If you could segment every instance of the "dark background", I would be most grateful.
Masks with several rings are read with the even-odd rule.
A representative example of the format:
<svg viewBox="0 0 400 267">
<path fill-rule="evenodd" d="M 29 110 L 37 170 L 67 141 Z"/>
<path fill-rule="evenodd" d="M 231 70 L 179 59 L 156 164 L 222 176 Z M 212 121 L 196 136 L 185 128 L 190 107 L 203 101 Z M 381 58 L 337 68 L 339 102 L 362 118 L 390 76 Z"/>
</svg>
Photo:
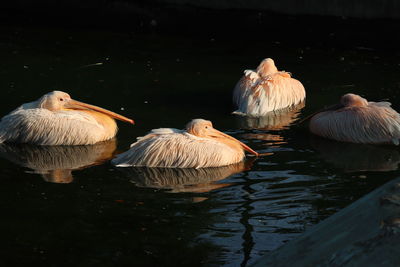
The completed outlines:
<svg viewBox="0 0 400 267">
<path fill-rule="evenodd" d="M 400 2 L 393 0 L 372 1 L 352 0 L 348 1 L 342 0 L 330 1 L 302 0 L 262 1 L 253 0 L 245 1 L 224 1 L 157 0 L 145 0 L 128 1 L 106 0 L 76 1 L 43 1 L 19 0 L 0 4 L 0 23 L 4 26 L 42 26 L 60 28 L 96 29 L 138 33 L 153 33 L 173 34 L 190 36 L 200 35 L 216 35 L 220 38 L 246 38 L 261 40 L 276 35 L 280 38 L 285 38 L 299 42 L 320 39 L 336 46 L 346 46 L 348 42 L 357 43 L 366 43 L 375 48 L 396 48 L 398 43 L 395 37 L 399 30 Z M 335 32 L 335 38 L 324 39 L 331 32 Z"/>
<path fill-rule="evenodd" d="M 255 28 L 267 31 L 277 27 L 287 31 L 292 29 L 284 29 L 286 25 L 281 15 L 301 16 L 305 20 L 310 20 L 308 26 L 323 27 L 322 17 L 346 19 L 366 19 L 389 23 L 391 20 L 400 18 L 400 2 L 393 0 L 370 1 L 356 0 L 341 0 L 329 1 L 307 0 L 290 0 L 272 1 L 250 0 L 246 1 L 240 0 L 233 1 L 223 0 L 219 1 L 205 0 L 137 0 L 133 1 L 103 0 L 96 0 L 82 1 L 72 0 L 48 1 L 18 0 L 5 2 L 0 4 L 0 18 L 2 23 L 23 24 L 44 24 L 58 26 L 97 27 L 105 28 L 110 27 L 134 31 L 143 30 L 141 31 L 155 30 L 183 32 L 187 31 L 200 30 L 206 31 L 219 30 L 226 32 L 235 32 L 239 29 L 250 31 Z M 371 26 L 376 29 L 381 25 Z"/>
<path fill-rule="evenodd" d="M 255 68 L 263 57 L 275 57 L 279 68 L 293 73 L 307 87 L 307 105 L 302 111 L 302 117 L 326 105 L 334 104 L 344 93 L 355 92 L 371 100 L 389 99 L 397 111 L 400 107 L 399 57 L 399 8 L 395 1 L 299 1 L 153 1 L 31 1 L 0 3 L 0 87 L 3 93 L 1 111 L 2 116 L 21 104 L 36 99 L 48 91 L 56 89 L 69 92 L 74 98 L 120 112 L 136 121 L 136 126 L 119 124 L 118 145 L 122 152 L 139 136 L 154 128 L 163 127 L 182 128 L 189 119 L 200 117 L 212 120 L 217 128 L 244 140 L 259 152 L 274 152 L 273 156 L 259 159 L 251 170 L 233 176 L 218 184 L 227 186 L 208 193 L 170 194 L 161 189 L 143 188 L 132 183 L 138 176 L 115 169 L 109 163 L 73 171 L 73 182 L 68 184 L 49 183 L 29 168 L 15 164 L 6 159 L 0 160 L 3 243 L 0 266 L 14 266 L 32 264 L 42 266 L 123 266 L 134 263 L 138 266 L 244 266 L 300 234 L 305 230 L 398 175 L 399 154 L 397 148 L 366 147 L 348 148 L 347 144 L 319 145 L 313 142 L 305 127 L 293 127 L 277 130 L 241 128 L 242 120 L 231 115 L 231 90 L 246 68 Z M 378 165 L 389 160 L 389 164 L 365 170 L 365 165 Z M 197 204 L 191 203 L 195 196 L 204 199 Z M 345 169 L 348 164 L 357 171 L 350 172 Z M 362 162 L 362 172 L 356 164 Z"/>
</svg>

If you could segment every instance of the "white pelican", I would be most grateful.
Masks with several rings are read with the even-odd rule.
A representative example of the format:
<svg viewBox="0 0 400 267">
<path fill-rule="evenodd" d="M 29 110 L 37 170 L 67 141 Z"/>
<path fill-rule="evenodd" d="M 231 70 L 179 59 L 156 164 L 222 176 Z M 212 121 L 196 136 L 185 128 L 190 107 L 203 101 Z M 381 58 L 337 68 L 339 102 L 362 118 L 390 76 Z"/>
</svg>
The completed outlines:
<svg viewBox="0 0 400 267">
<path fill-rule="evenodd" d="M 67 93 L 59 91 L 53 91 L 43 96 L 34 102 L 26 103 L 2 118 L 0 122 L 0 142 L 29 143 L 39 145 L 87 145 L 111 139 L 116 135 L 117 130 L 116 119 L 134 124 L 133 120 L 127 118 L 123 116 L 96 106 L 73 100 Z"/>
<path fill-rule="evenodd" d="M 182 130 L 167 128 L 153 129 L 150 133 L 143 137 L 139 137 L 137 142 L 133 143 L 128 151 L 118 155 L 111 163 L 119 167 L 137 166 L 148 167 L 193 168 L 215 167 L 224 166 L 240 162 L 245 158 L 244 149 L 254 155 L 259 156 L 259 154 L 243 143 L 232 137 L 213 128 L 211 121 L 200 119 L 195 119 L 187 124 L 186 130 Z"/>
<path fill-rule="evenodd" d="M 234 113 L 247 115 L 256 117 L 265 115 L 269 112 L 286 108 L 298 104 L 304 100 L 306 95 L 304 87 L 301 82 L 291 77 L 290 73 L 283 71 L 279 71 L 271 58 L 266 58 L 261 62 L 256 71 L 250 70 L 245 70 L 244 75 L 235 86 L 233 94 L 233 100 L 238 109 Z"/>
<path fill-rule="evenodd" d="M 358 95 L 349 93 L 342 96 L 339 104 L 332 106 L 312 115 L 309 126 L 311 133 L 330 139 L 346 142 L 370 144 L 393 144 L 398 145 L 400 136 L 400 114 L 391 108 L 389 102 L 370 102 Z"/>
</svg>

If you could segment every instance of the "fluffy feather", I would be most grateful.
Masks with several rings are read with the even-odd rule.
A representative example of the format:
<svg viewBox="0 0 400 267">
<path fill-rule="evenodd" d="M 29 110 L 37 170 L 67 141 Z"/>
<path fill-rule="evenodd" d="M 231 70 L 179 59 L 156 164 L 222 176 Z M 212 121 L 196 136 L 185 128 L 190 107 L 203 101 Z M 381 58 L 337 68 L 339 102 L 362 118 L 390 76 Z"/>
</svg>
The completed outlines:
<svg viewBox="0 0 400 267">
<path fill-rule="evenodd" d="M 304 100 L 306 95 L 304 87 L 298 80 L 291 78 L 290 72 L 278 71 L 275 66 L 273 60 L 268 58 L 262 61 L 256 72 L 247 70 L 245 71 L 245 75 L 241 78 L 235 87 L 233 94 L 233 100 L 238 109 L 235 113 L 240 113 L 252 116 L 261 116 L 265 115 L 269 112 L 286 108 L 298 104 Z"/>
<path fill-rule="evenodd" d="M 0 142 L 5 142 L 28 143 L 40 145 L 65 145 L 92 144 L 109 139 L 116 135 L 117 127 L 110 133 L 105 131 L 104 126 L 99 123 L 88 113 L 77 111 L 60 111 L 54 112 L 46 109 L 38 108 L 30 108 L 26 109 L 21 107 L 2 118 L 0 122 Z"/>
<path fill-rule="evenodd" d="M 211 122 L 199 119 L 189 122 L 186 132 L 176 129 L 164 128 L 153 130 L 145 136 L 138 138 L 138 141 L 132 144 L 129 150 L 117 156 L 111 163 L 119 167 L 135 166 L 140 167 L 144 166 L 148 167 L 193 168 L 215 167 L 228 165 L 240 162 L 244 159 L 245 155 L 239 141 L 233 138 L 228 138 L 228 142 L 224 143 L 223 139 L 228 137 L 219 134 L 220 132 L 212 128 Z M 210 133 L 213 137 L 201 137 L 197 135 Z M 201 128 L 198 125 L 206 125 Z"/>
<path fill-rule="evenodd" d="M 393 144 L 398 145 L 400 136 L 400 114 L 391 108 L 389 102 L 368 102 L 359 96 L 351 94 L 348 94 L 342 97 L 342 103 L 345 96 L 363 99 L 367 103 L 359 106 L 352 105 L 348 105 L 336 110 L 329 110 L 318 113 L 312 117 L 309 125 L 311 133 L 327 138 L 339 141 L 370 144 Z"/>
<path fill-rule="evenodd" d="M 204 138 L 197 137 L 186 132 L 181 133 L 174 133 L 158 135 L 151 133 L 139 139 L 136 143 L 132 144 L 128 151 L 117 156 L 112 162 L 119 167 L 135 166 L 160 167 L 198 168 L 224 166 L 242 161 L 244 157 L 244 152 L 238 154 L 231 148 L 225 144 Z M 227 154 L 236 156 L 234 158 L 226 156 Z"/>
<path fill-rule="evenodd" d="M 116 134 L 117 130 L 117 126 L 114 118 L 134 124 L 133 120 L 127 118 L 123 116 L 96 106 L 74 100 L 66 93 L 59 91 L 53 91 L 43 96 L 36 101 L 24 104 L 7 115 L 2 118 L 0 122 L 0 143 L 4 142 L 27 143 L 39 145 L 84 145 L 93 144 L 113 138 Z"/>
</svg>

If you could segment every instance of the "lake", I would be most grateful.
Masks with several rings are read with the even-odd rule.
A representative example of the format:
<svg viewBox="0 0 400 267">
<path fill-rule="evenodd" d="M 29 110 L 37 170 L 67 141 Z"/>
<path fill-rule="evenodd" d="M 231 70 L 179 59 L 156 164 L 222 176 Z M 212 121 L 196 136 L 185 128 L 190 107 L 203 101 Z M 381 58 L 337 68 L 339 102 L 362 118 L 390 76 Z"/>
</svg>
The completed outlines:
<svg viewBox="0 0 400 267">
<path fill-rule="evenodd" d="M 382 21 L 378 23 L 337 19 L 330 22 L 322 29 L 312 27 L 314 18 L 303 21 L 290 18 L 283 22 L 283 29 L 259 28 L 246 32 L 244 27 L 224 32 L 221 28 L 181 34 L 177 31 L 137 31 L 40 25 L 2 25 L 0 36 L 0 82 L 2 97 L 0 112 L 2 117 L 21 104 L 35 100 L 49 91 L 60 90 L 67 92 L 75 99 L 109 109 L 134 119 L 137 125 L 119 124 L 117 139 L 93 146 L 63 147 L 39 147 L 23 145 L 2 145 L 0 149 L 2 256 L 0 262 L 6 266 L 33 264 L 48 266 L 248 266 L 267 252 L 277 248 L 384 183 L 399 176 L 400 151 L 397 147 L 344 144 L 317 138 L 308 132 L 306 123 L 296 124 L 297 120 L 325 106 L 337 103 L 341 95 L 350 92 L 357 93 L 372 101 L 387 99 L 400 111 L 400 54 L 390 36 L 392 22 Z M 212 120 L 214 127 L 237 138 L 259 152 L 273 154 L 228 167 L 199 170 L 116 168 L 110 164 L 110 158 L 128 149 L 130 144 L 153 128 L 167 127 L 182 128 L 194 117 Z M 308 95 L 305 104 L 292 110 L 257 119 L 233 115 L 232 90 L 245 69 L 253 69 L 266 57 L 273 58 L 278 68 L 289 72 L 304 84 Z"/>
</svg>

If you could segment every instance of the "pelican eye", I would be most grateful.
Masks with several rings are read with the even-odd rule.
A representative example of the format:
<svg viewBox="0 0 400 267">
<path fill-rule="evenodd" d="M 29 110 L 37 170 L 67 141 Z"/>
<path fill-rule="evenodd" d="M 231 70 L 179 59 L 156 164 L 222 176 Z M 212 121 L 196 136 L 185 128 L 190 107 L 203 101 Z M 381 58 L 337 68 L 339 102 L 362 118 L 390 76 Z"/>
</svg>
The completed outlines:
<svg viewBox="0 0 400 267">
<path fill-rule="evenodd" d="M 59 101 L 64 101 L 64 99 L 63 98 L 59 98 Z"/>
</svg>

